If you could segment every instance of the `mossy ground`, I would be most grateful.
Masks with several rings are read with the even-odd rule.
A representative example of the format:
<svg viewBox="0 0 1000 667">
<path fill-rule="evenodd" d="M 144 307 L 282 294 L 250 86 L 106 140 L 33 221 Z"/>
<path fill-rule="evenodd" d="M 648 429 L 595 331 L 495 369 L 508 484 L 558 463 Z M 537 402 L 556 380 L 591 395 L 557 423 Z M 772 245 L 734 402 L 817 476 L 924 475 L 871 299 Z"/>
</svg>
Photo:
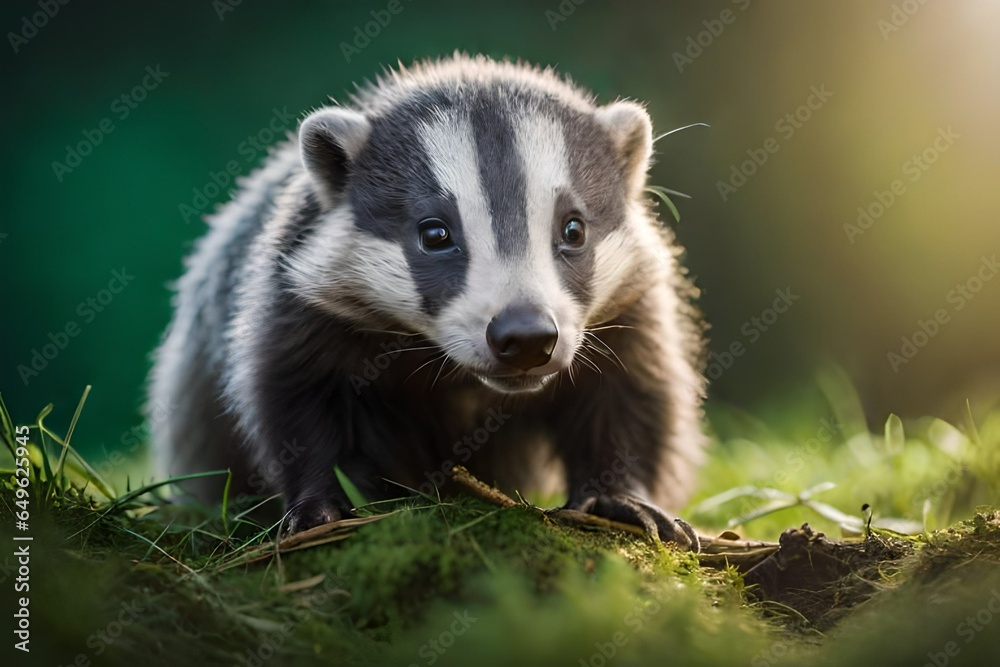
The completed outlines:
<svg viewBox="0 0 1000 667">
<path fill-rule="evenodd" d="M 235 559 L 270 542 L 270 534 L 238 515 L 238 507 L 222 512 L 164 503 L 152 495 L 121 494 L 116 504 L 58 478 L 64 469 L 36 467 L 31 520 L 31 655 L 15 654 L 16 664 L 271 665 L 753 665 L 961 664 L 1000 665 L 1000 512 L 971 504 L 997 497 L 1000 416 L 992 413 L 971 432 L 926 421 L 905 437 L 892 426 L 882 435 L 840 432 L 793 472 L 786 453 L 804 443 L 756 433 L 715 442 L 702 487 L 687 513 L 706 531 L 721 530 L 731 518 L 757 511 L 768 498 L 759 489 L 774 487 L 795 494 L 826 479 L 840 483 L 822 499 L 850 515 L 865 501 L 875 505 L 876 517 L 947 522 L 952 527 L 911 537 L 913 553 L 848 577 L 832 595 L 845 602 L 834 624 L 805 623 L 793 610 L 753 599 L 737 572 L 703 567 L 695 556 L 632 536 L 562 526 L 527 507 L 500 509 L 472 499 L 411 499 L 369 508 L 369 513 L 393 512 L 388 517 L 356 528 L 347 539 L 235 566 Z M 820 509 L 795 501 L 794 506 L 748 520 L 741 532 L 773 540 L 781 530 L 807 519 L 839 538 L 839 527 Z M 725 503 L 702 503 L 706 498 L 746 483 L 758 485 Z M 15 509 L 14 487 L 6 482 L 0 495 L 7 511 Z M 3 521 L 0 541 L 11 545 L 12 521 Z M 3 587 L 10 590 L 15 574 L 7 558 Z M 44 433 L 36 426 L 31 441 L 41 447 Z M 783 465 L 789 478 L 773 481 Z"/>
</svg>

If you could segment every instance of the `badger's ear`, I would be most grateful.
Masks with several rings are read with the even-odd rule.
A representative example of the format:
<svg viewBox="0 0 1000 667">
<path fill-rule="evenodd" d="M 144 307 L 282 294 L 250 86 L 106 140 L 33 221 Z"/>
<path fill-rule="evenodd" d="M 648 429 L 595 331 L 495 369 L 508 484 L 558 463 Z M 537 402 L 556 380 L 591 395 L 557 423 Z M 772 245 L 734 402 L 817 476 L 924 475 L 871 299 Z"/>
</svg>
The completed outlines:
<svg viewBox="0 0 1000 667">
<path fill-rule="evenodd" d="M 630 194 L 634 194 L 644 186 L 652 152 L 652 124 L 649 116 L 642 106 L 634 102 L 620 101 L 599 108 L 596 112 L 596 117 L 609 133 L 614 144 L 625 173 L 626 184 Z"/>
<path fill-rule="evenodd" d="M 367 118 L 359 112 L 339 107 L 322 108 L 308 116 L 301 124 L 299 130 L 299 142 L 302 161 L 307 171 L 319 187 L 328 205 L 341 193 L 347 184 L 352 165 L 365 144 L 371 131 L 371 126 Z"/>
</svg>

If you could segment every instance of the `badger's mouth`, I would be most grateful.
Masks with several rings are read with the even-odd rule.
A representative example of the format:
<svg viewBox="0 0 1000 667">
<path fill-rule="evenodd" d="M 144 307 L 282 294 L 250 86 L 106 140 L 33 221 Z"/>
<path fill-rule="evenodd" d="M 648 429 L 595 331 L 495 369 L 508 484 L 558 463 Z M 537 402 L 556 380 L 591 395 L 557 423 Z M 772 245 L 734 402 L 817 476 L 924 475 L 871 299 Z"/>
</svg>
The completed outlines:
<svg viewBox="0 0 1000 667">
<path fill-rule="evenodd" d="M 523 373 L 508 375 L 486 375 L 477 373 L 476 377 L 489 388 L 501 393 L 529 393 L 539 391 L 549 383 L 559 373 L 552 373 L 545 375 L 532 375 Z"/>
</svg>

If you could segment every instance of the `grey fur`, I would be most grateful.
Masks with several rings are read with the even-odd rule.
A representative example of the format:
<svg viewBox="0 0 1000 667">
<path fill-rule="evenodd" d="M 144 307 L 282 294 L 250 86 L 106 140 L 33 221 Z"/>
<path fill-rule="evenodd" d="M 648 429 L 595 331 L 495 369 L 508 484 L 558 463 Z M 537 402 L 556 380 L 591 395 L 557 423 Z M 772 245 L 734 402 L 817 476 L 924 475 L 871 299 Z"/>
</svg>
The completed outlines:
<svg viewBox="0 0 1000 667">
<path fill-rule="evenodd" d="M 171 418 L 153 425 L 160 473 L 174 475 L 232 466 L 237 488 L 283 493 L 292 531 L 344 516 L 351 511 L 332 467 L 339 466 L 370 499 L 399 495 L 397 483 L 413 488 L 445 481 L 449 463 L 463 463 L 485 480 L 524 492 L 562 479 L 569 506 L 644 526 L 664 539 L 691 542 L 658 507 L 677 508 L 689 494 L 701 453 L 701 331 L 673 237 L 656 220 L 642 190 L 652 150 L 650 120 L 640 105 L 621 101 L 604 107 L 550 70 L 460 55 L 389 73 L 357 92 L 352 106 L 317 111 L 303 122 L 298 143 L 283 144 L 212 220 L 179 281 L 173 321 L 156 356 L 150 387 L 150 404 L 172 406 Z M 510 304 L 527 304 L 559 325 L 551 360 L 514 377 L 485 344 L 485 326 Z M 417 242 L 419 220 L 443 220 L 456 247 L 432 253 Z M 569 248 L 560 236 L 567 219 L 583 220 L 587 235 L 581 248 Z M 193 491 L 206 502 L 219 500 L 222 480 L 205 481 Z"/>
</svg>

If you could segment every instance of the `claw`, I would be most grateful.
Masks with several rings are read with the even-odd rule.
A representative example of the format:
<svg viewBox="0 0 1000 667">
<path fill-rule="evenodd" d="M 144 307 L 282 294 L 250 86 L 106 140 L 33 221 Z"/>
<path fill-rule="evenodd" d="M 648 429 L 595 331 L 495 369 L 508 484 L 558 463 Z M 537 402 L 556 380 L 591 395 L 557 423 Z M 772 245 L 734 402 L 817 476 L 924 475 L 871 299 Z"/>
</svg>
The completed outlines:
<svg viewBox="0 0 1000 667">
<path fill-rule="evenodd" d="M 617 494 L 584 498 L 576 503 L 571 503 L 569 507 L 611 520 L 640 526 L 651 536 L 665 542 L 671 542 L 683 549 L 698 552 L 701 548 L 695 531 L 686 521 L 672 517 L 658 507 L 629 495 Z"/>
<path fill-rule="evenodd" d="M 293 535 L 313 527 L 337 521 L 351 515 L 350 511 L 339 509 L 329 500 L 310 500 L 301 502 L 290 508 L 287 514 L 285 536 Z"/>
</svg>

